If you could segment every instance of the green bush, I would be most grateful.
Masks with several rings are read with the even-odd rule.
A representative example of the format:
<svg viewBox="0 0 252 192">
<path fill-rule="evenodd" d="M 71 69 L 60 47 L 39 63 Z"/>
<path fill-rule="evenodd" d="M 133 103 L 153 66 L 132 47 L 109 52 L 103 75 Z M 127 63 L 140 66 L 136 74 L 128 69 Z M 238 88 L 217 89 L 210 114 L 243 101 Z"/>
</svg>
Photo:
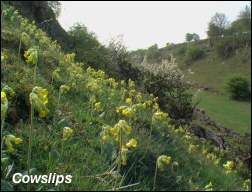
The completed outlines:
<svg viewBox="0 0 252 192">
<path fill-rule="evenodd" d="M 191 46 L 193 47 L 188 47 L 186 51 L 185 58 L 185 63 L 188 65 L 192 62 L 200 58 L 202 58 L 203 54 L 204 54 L 203 50 L 200 50 L 202 49 L 196 46 Z"/>
<path fill-rule="evenodd" d="M 249 82 L 247 78 L 239 75 L 232 75 L 226 79 L 225 85 L 224 87 L 228 94 L 231 99 L 244 100 L 249 99 L 249 98 L 251 94 L 249 88 Z"/>
</svg>

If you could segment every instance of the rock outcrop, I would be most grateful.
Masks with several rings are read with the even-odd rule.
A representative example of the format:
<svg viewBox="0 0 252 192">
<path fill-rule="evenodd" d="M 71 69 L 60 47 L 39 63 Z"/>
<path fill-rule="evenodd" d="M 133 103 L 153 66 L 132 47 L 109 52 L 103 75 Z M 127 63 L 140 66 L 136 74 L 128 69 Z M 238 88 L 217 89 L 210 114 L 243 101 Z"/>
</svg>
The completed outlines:
<svg viewBox="0 0 252 192">
<path fill-rule="evenodd" d="M 69 52 L 70 49 L 71 51 L 72 46 L 71 39 L 67 32 L 62 28 L 56 18 L 54 13 L 52 9 L 48 6 L 46 1 L 3 1 L 6 3 L 14 7 L 19 11 L 21 15 L 25 17 L 31 21 L 34 20 L 36 25 L 40 28 L 44 30 L 53 40 L 57 40 L 57 41 L 62 47 L 63 51 Z"/>
</svg>

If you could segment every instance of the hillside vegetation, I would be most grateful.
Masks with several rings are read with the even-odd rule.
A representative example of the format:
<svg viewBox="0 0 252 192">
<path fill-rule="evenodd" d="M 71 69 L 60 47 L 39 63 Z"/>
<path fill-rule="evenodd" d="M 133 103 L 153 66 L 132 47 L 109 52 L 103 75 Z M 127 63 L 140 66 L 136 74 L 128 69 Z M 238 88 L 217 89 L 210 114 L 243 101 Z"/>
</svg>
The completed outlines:
<svg viewBox="0 0 252 192">
<path fill-rule="evenodd" d="M 126 60 L 117 60 L 116 56 L 126 57 L 123 51 L 113 54 L 106 49 L 95 44 L 95 38 L 91 39 L 94 47 L 98 47 L 106 53 L 104 60 L 108 63 L 99 63 L 95 55 L 101 53 L 96 48 L 87 56 L 89 60 L 85 62 L 76 61 L 75 57 L 81 59 L 79 55 L 72 53 L 63 53 L 60 45 L 54 41 L 42 30 L 37 28 L 34 23 L 21 16 L 15 8 L 8 6 L 1 2 L 1 75 L 2 79 L 1 86 L 1 190 L 14 190 L 18 191 L 27 190 L 77 190 L 81 191 L 106 190 L 171 190 L 176 191 L 251 190 L 250 171 L 245 160 L 234 154 L 232 150 L 217 147 L 207 140 L 196 136 L 192 134 L 193 127 L 187 125 L 185 120 L 178 121 L 172 118 L 172 113 L 167 113 L 163 111 L 158 103 L 159 98 L 145 91 L 128 77 L 135 76 Z M 12 178 L 15 173 L 21 173 L 20 179 L 33 175 L 71 175 L 72 179 L 70 183 L 45 182 L 36 184 L 26 183 L 14 183 Z M 117 80 L 112 78 L 103 71 L 90 67 L 90 62 L 109 69 L 116 67 L 117 71 L 114 75 L 124 71 L 122 76 L 126 80 Z M 183 99 L 191 94 L 176 88 L 177 94 Z M 176 69 L 175 60 L 169 62 Z M 242 142 L 247 142 L 241 137 L 237 138 Z M 82 47 L 75 46 L 77 52 Z M 242 148 L 245 153 L 250 149 Z M 182 80 L 180 85 L 186 86 Z M 116 44 L 110 44 L 119 49 Z M 178 79 L 180 74 L 178 70 Z"/>
</svg>

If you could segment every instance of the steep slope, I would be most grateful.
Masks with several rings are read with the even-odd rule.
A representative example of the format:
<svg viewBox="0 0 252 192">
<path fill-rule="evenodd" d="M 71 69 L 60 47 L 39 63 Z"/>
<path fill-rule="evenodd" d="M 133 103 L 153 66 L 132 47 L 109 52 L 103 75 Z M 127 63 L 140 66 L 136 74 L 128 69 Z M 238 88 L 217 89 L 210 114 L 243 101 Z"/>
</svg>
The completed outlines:
<svg viewBox="0 0 252 192">
<path fill-rule="evenodd" d="M 179 125 L 165 113 L 158 108 L 157 99 L 152 95 L 140 93 L 132 80 L 117 82 L 100 70 L 96 71 L 82 63 L 75 62 L 73 54 L 64 54 L 58 44 L 50 39 L 44 32 L 19 15 L 14 8 L 2 5 L 2 12 L 4 16 L 2 20 L 1 47 L 1 70 L 2 74 L 1 99 L 1 129 L 3 142 L 1 149 L 1 189 L 30 190 L 117 190 L 121 189 L 142 190 L 249 190 L 250 186 L 248 176 L 250 172 L 239 158 L 235 159 L 232 152 L 214 146 L 190 133 L 191 127 L 185 124 Z M 28 174 L 38 175 L 73 175 L 71 183 L 41 182 L 29 185 L 25 183 L 13 184 L 12 179 L 14 173 Z M 20 52 L 22 47 L 25 52 Z"/>
</svg>

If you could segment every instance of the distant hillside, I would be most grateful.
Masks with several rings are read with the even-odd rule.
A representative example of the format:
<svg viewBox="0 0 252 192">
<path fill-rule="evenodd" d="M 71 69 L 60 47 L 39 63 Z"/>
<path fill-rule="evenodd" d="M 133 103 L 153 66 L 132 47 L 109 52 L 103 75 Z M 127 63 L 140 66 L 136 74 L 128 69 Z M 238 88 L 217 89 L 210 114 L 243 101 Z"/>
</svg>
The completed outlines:
<svg viewBox="0 0 252 192">
<path fill-rule="evenodd" d="M 226 77 L 232 74 L 238 74 L 246 76 L 250 81 L 251 73 L 251 46 L 244 48 L 240 48 L 236 50 L 233 54 L 227 57 L 221 58 L 216 54 L 214 49 L 210 45 L 210 39 L 205 39 L 194 42 L 177 44 L 170 44 L 163 48 L 158 49 L 154 46 L 150 47 L 147 49 L 138 50 L 130 52 L 130 58 L 132 63 L 141 63 L 146 55 L 148 60 L 153 63 L 161 63 L 162 59 L 170 60 L 170 53 L 176 58 L 179 66 L 186 76 L 188 80 L 192 81 L 200 86 L 212 88 L 218 91 L 223 92 L 222 86 Z M 199 50 L 201 54 L 199 58 L 189 58 L 192 60 L 186 64 L 186 55 L 188 50 L 195 47 Z"/>
</svg>

